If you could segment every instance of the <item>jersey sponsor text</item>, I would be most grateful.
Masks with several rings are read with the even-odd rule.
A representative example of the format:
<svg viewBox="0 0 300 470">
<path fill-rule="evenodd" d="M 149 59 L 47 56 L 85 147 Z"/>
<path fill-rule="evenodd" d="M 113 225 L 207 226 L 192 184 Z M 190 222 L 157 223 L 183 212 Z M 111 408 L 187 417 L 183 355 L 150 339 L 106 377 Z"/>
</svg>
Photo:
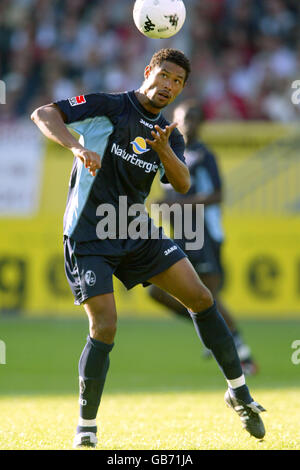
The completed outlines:
<svg viewBox="0 0 300 470">
<path fill-rule="evenodd" d="M 145 172 L 148 173 L 152 172 L 156 173 L 158 169 L 158 165 L 138 158 L 136 154 L 130 154 L 126 152 L 126 150 L 121 148 L 118 144 L 114 143 L 113 144 L 111 150 L 111 152 L 132 164 L 141 168 L 145 169 Z"/>
</svg>

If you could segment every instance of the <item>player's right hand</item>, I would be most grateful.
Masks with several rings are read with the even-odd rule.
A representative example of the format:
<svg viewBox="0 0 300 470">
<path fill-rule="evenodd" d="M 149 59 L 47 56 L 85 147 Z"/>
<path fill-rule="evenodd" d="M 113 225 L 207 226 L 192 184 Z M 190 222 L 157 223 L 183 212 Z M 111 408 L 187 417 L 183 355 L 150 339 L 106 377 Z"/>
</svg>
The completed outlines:
<svg viewBox="0 0 300 470">
<path fill-rule="evenodd" d="M 77 157 L 81 160 L 84 165 L 92 175 L 92 176 L 96 176 L 96 170 L 101 168 L 101 160 L 100 155 L 95 152 L 89 150 L 84 148 L 80 149 L 81 148 L 76 148 L 72 150 L 72 151 L 75 157 Z"/>
</svg>

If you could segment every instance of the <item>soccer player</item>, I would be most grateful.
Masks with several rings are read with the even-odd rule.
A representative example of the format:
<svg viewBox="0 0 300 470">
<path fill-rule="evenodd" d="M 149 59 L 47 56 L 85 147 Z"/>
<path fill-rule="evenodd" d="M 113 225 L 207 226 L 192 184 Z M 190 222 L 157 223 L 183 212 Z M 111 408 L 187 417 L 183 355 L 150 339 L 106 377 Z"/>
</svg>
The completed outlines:
<svg viewBox="0 0 300 470">
<path fill-rule="evenodd" d="M 182 204 L 205 204 L 204 231 L 204 247 L 199 250 L 185 250 L 186 243 L 191 242 L 184 237 L 174 240 L 184 250 L 196 271 L 215 299 L 217 307 L 227 324 L 233 336 L 244 374 L 253 376 L 257 371 L 257 366 L 253 360 L 249 346 L 245 344 L 234 319 L 225 307 L 220 298 L 219 292 L 223 282 L 223 269 L 221 257 L 222 244 L 224 239 L 220 205 L 222 201 L 222 183 L 216 159 L 215 157 L 198 137 L 199 128 L 204 119 L 200 104 L 191 99 L 180 104 L 174 111 L 174 121 L 178 124 L 178 128 L 183 135 L 185 142 L 185 160 L 190 172 L 192 183 L 188 193 L 180 195 L 173 190 L 171 185 L 166 186 L 167 190 L 164 198 L 161 202 L 171 205 L 175 203 Z M 168 308 L 175 313 L 184 318 L 191 319 L 189 312 L 183 305 L 164 291 L 152 284 L 149 291 L 151 297 Z M 210 355 L 206 349 L 205 354 Z M 193 220 L 193 225 L 197 222 Z"/>
<path fill-rule="evenodd" d="M 40 107 L 32 113 L 32 119 L 46 137 L 71 150 L 75 158 L 70 180 L 68 197 L 64 220 L 64 242 L 66 274 L 77 304 L 83 304 L 89 320 L 89 335 L 79 361 L 80 405 L 80 414 L 74 446 L 96 446 L 97 440 L 96 418 L 109 366 L 109 354 L 113 347 L 117 321 L 112 279 L 113 273 L 129 289 L 140 283 L 152 283 L 174 296 L 189 309 L 197 332 L 201 336 L 205 346 L 211 350 L 227 381 L 228 387 L 225 397 L 227 404 L 239 414 L 245 428 L 253 437 L 262 438 L 266 432 L 259 413 L 265 409 L 254 401 L 249 392 L 231 333 L 219 312 L 210 291 L 203 284 L 183 251 L 159 229 L 155 230 L 150 218 L 136 217 L 135 205 L 143 206 L 156 173 L 160 170 L 162 182 L 171 184 L 178 193 L 186 193 L 190 186 L 190 175 L 184 160 L 184 139 L 176 128 L 176 123 L 168 123 L 160 111 L 174 101 L 184 88 L 190 72 L 190 63 L 182 52 L 174 49 L 162 49 L 154 54 L 144 73 L 144 81 L 138 90 L 115 94 L 97 93 L 79 96 Z M 149 229 L 149 238 L 143 236 L 137 237 L 130 235 L 135 223 Z M 81 136 L 79 141 L 69 132 L 67 125 Z M 129 217 L 124 220 L 124 206 Z"/>
</svg>

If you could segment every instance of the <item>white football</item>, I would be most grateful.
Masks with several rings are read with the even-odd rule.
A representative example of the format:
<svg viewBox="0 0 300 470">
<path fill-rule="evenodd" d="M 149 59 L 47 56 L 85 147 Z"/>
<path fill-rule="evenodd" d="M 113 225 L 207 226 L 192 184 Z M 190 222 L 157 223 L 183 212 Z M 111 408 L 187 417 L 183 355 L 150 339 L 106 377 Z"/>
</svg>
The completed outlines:
<svg viewBox="0 0 300 470">
<path fill-rule="evenodd" d="M 186 15 L 186 9 L 182 0 L 136 0 L 133 11 L 133 17 L 136 26 L 141 33 L 150 38 L 168 38 L 176 34 L 182 27 L 185 21 Z"/>
</svg>

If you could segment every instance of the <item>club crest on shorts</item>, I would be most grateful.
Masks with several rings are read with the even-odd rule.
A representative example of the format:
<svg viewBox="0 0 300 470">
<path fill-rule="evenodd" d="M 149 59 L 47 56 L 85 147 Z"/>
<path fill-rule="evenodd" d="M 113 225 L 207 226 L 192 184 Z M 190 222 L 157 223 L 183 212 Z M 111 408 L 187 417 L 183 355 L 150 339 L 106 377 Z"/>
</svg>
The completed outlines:
<svg viewBox="0 0 300 470">
<path fill-rule="evenodd" d="M 90 286 L 91 287 L 95 285 L 96 281 L 96 274 L 92 271 L 90 270 L 86 272 L 84 277 L 85 279 L 86 284 Z"/>
</svg>

